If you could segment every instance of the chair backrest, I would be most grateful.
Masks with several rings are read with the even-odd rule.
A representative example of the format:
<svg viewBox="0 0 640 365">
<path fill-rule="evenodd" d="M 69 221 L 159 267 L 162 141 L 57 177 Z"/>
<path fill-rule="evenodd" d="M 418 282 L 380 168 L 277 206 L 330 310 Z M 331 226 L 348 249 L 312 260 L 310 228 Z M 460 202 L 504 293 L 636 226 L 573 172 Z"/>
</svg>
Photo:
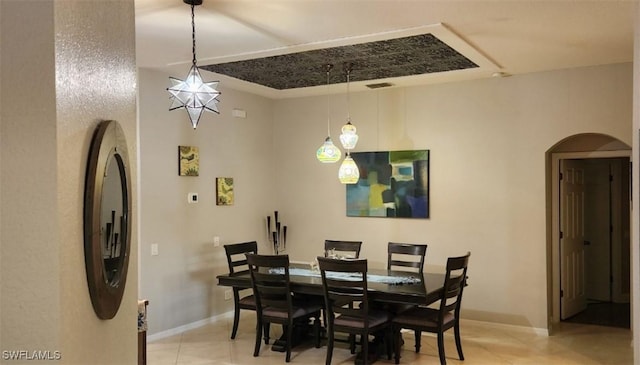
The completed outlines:
<svg viewBox="0 0 640 365">
<path fill-rule="evenodd" d="M 236 275 L 248 272 L 247 260 L 245 254 L 248 253 L 257 254 L 257 241 L 251 241 L 249 242 L 237 243 L 224 245 L 226 255 L 230 274 L 232 275 Z"/>
<path fill-rule="evenodd" d="M 406 271 L 407 269 L 415 271 L 419 273 L 423 273 L 424 264 L 427 248 L 427 244 L 413 244 L 389 242 L 388 245 L 388 254 L 387 269 L 390 270 L 399 267 L 400 270 Z"/>
<path fill-rule="evenodd" d="M 458 257 L 450 257 L 447 261 L 446 273 L 440 305 L 440 309 L 439 320 L 442 321 L 446 313 L 454 312 L 456 318 L 459 318 L 460 307 L 464 288 L 466 284 L 468 263 L 469 261 L 470 253 L 469 251 L 466 255 Z"/>
<path fill-rule="evenodd" d="M 261 315 L 261 310 L 267 307 L 282 310 L 287 310 L 291 318 L 292 298 L 290 287 L 289 264 L 289 259 L 288 255 L 268 255 L 246 254 L 246 258 L 250 273 L 253 291 L 256 299 L 256 305 L 259 310 L 259 315 Z"/>
<path fill-rule="evenodd" d="M 331 240 L 325 240 L 324 257 L 328 257 L 333 252 L 340 256 L 346 256 L 346 257 L 358 259 L 362 245 L 362 241 L 353 241 Z M 343 254 L 345 253 L 352 253 L 350 254 Z"/>
<path fill-rule="evenodd" d="M 344 260 L 319 257 L 317 258 L 321 274 L 325 301 L 325 306 L 328 315 L 332 318 L 337 314 L 360 318 L 368 327 L 367 316 L 369 310 L 369 306 L 367 288 L 367 259 Z"/>
</svg>

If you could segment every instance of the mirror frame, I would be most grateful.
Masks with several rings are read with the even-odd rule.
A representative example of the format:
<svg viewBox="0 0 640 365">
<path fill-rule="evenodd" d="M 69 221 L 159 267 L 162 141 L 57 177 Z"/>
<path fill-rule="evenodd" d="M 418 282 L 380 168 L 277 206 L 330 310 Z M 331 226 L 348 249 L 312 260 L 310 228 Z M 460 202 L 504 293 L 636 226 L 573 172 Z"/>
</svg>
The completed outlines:
<svg viewBox="0 0 640 365">
<path fill-rule="evenodd" d="M 116 314 L 120 306 L 124 292 L 127 275 L 130 250 L 131 234 L 131 201 L 130 196 L 131 190 L 128 151 L 124 133 L 118 122 L 114 120 L 104 120 L 98 125 L 94 133 L 91 143 L 87 166 L 84 197 L 84 246 L 86 273 L 91 300 L 96 315 L 101 319 L 112 319 Z M 103 186 L 109 163 L 118 163 L 122 195 L 123 222 L 120 233 L 121 240 L 120 259 L 116 266 L 117 271 L 111 282 L 107 280 L 105 265 L 102 249 L 102 236 L 101 231 L 105 222 L 101 222 L 102 200 Z"/>
</svg>

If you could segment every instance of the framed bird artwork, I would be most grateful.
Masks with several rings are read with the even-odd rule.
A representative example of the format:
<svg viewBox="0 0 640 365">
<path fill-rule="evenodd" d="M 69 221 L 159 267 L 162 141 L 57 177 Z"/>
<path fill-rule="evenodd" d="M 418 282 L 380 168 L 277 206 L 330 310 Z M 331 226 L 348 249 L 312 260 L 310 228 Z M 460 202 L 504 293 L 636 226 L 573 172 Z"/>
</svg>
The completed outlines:
<svg viewBox="0 0 640 365">
<path fill-rule="evenodd" d="M 233 205 L 234 199 L 233 178 L 229 177 L 217 177 L 216 180 L 216 205 Z"/>
</svg>

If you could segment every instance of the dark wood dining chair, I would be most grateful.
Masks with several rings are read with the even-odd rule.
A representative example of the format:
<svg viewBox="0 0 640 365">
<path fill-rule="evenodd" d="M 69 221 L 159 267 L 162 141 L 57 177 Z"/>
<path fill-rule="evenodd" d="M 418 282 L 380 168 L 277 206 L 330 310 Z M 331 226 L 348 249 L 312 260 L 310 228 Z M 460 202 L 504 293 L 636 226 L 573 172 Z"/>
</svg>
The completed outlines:
<svg viewBox="0 0 640 365">
<path fill-rule="evenodd" d="M 289 259 L 288 255 L 268 255 L 246 254 L 247 262 L 249 267 L 253 291 L 256 299 L 257 314 L 256 337 L 253 357 L 259 356 L 263 327 L 271 323 L 283 324 L 283 331 L 286 336 L 285 342 L 286 362 L 290 362 L 293 337 L 294 321 L 308 321 L 313 318 L 315 341 L 316 348 L 320 348 L 320 320 L 322 305 L 318 302 L 295 298 L 292 293 L 290 286 Z"/>
<path fill-rule="evenodd" d="M 362 241 L 355 241 L 333 240 L 325 240 L 324 257 L 330 257 L 334 255 L 336 256 L 332 258 L 345 258 L 345 257 L 358 259 L 361 251 Z M 355 335 L 349 335 L 348 343 L 349 341 L 352 353 L 356 352 L 355 351 Z"/>
<path fill-rule="evenodd" d="M 326 359 L 326 365 L 331 364 L 336 331 L 353 335 L 360 335 L 361 343 L 362 363 L 366 365 L 369 361 L 369 336 L 383 331 L 391 327 L 391 316 L 389 312 L 378 309 L 370 308 L 368 296 L 367 259 L 342 260 L 322 257 L 317 257 L 322 279 L 327 321 L 327 331 L 328 339 Z"/>
<path fill-rule="evenodd" d="M 411 271 L 421 274 L 423 273 L 425 259 L 427 248 L 427 244 L 415 244 L 392 242 L 388 242 L 388 251 L 387 270 Z M 415 304 L 403 303 L 383 303 L 385 304 L 375 303 L 390 311 L 394 316 L 417 306 Z M 421 334 L 418 330 L 414 332 L 415 342 L 420 341 Z"/>
<path fill-rule="evenodd" d="M 228 264 L 230 276 L 248 274 L 249 270 L 245 254 L 248 253 L 257 254 L 257 241 L 249 241 L 240 243 L 228 244 L 224 246 Z M 256 311 L 256 304 L 254 295 L 250 294 L 251 289 L 233 287 L 234 309 L 234 321 L 231 335 L 231 339 L 235 339 L 237 332 L 241 310 L 247 310 Z M 264 339 L 266 345 L 269 341 L 269 327 L 264 327 Z"/>
<path fill-rule="evenodd" d="M 427 248 L 427 244 L 412 244 L 406 243 L 388 242 L 388 253 L 387 270 L 413 271 L 423 273 L 425 259 Z"/>
<path fill-rule="evenodd" d="M 329 257 L 332 251 L 337 254 L 337 255 L 352 258 L 358 259 L 361 251 L 362 241 L 353 241 L 331 240 L 325 240 L 324 251 L 324 257 Z"/>
<path fill-rule="evenodd" d="M 393 330 L 395 334 L 395 363 L 399 364 L 400 354 L 400 332 L 402 328 L 412 329 L 419 334 L 424 331 L 437 334 L 438 351 L 441 365 L 445 365 L 446 361 L 444 345 L 444 332 L 453 327 L 458 356 L 460 360 L 464 360 L 460 336 L 459 318 L 462 299 L 463 290 L 466 285 L 467 271 L 470 253 L 459 257 L 450 257 L 447 261 L 445 281 L 438 308 L 430 308 L 426 306 L 419 306 L 404 312 L 393 318 Z M 416 338 L 415 351 L 420 352 L 420 335 Z"/>
</svg>

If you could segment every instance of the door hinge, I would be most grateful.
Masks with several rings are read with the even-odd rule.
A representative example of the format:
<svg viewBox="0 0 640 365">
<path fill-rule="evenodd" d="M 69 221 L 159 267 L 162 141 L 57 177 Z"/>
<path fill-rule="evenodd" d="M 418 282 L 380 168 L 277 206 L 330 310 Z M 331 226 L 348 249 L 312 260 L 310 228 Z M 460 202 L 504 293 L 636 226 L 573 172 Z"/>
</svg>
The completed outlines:
<svg viewBox="0 0 640 365">
<path fill-rule="evenodd" d="M 563 180 L 563 174 L 561 171 L 559 174 L 559 180 Z"/>
<path fill-rule="evenodd" d="M 561 298 L 564 297 L 564 293 L 563 290 L 560 290 L 560 296 Z"/>
<path fill-rule="evenodd" d="M 609 175 L 609 180 L 610 182 L 614 181 L 614 176 L 613 175 Z"/>
<path fill-rule="evenodd" d="M 563 233 L 561 230 L 559 237 L 560 235 L 560 239 L 563 239 Z"/>
</svg>

